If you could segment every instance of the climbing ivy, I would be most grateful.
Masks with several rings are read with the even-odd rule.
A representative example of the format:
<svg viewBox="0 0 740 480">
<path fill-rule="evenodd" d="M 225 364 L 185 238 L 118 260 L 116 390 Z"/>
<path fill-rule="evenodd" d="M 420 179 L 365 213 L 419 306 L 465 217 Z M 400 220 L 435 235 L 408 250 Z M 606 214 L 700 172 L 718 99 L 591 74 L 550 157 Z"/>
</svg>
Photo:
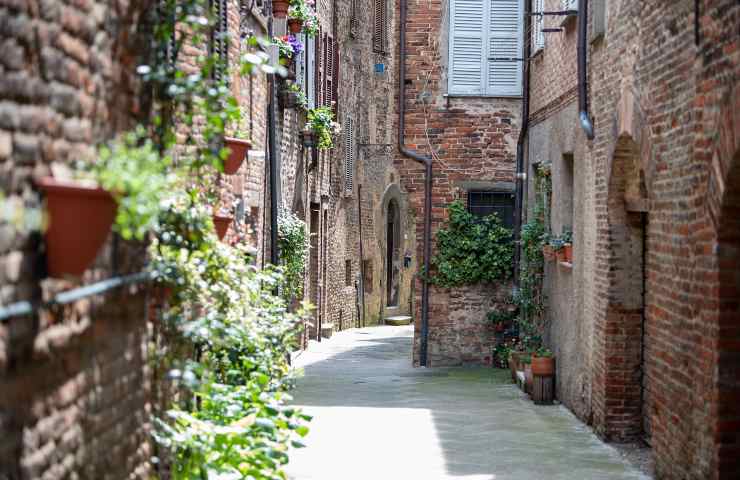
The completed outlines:
<svg viewBox="0 0 740 480">
<path fill-rule="evenodd" d="M 494 214 L 483 217 L 477 217 L 468 212 L 463 203 L 457 200 L 448 206 L 449 218 L 446 226 L 439 229 L 436 236 L 436 253 L 432 259 L 433 272 L 431 282 L 444 287 L 454 287 L 467 284 L 492 283 L 508 279 L 512 272 L 513 253 L 512 232 L 503 226 L 501 220 Z"/>
<path fill-rule="evenodd" d="M 301 298 L 303 293 L 303 280 L 308 254 L 309 244 L 305 222 L 292 212 L 283 209 L 278 216 L 278 244 L 285 277 L 285 286 L 284 297 L 289 301 L 294 298 Z"/>
</svg>

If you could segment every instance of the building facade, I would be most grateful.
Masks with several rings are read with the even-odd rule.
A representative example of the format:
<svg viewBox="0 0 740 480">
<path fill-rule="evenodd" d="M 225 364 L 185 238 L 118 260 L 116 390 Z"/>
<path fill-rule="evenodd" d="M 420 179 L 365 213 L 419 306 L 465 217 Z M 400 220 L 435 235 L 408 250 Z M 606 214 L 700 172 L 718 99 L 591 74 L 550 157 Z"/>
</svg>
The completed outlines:
<svg viewBox="0 0 740 480">
<path fill-rule="evenodd" d="M 587 96 L 596 135 L 589 141 L 579 119 L 577 62 L 578 16 L 544 15 L 544 25 L 532 21 L 531 98 L 527 152 L 529 216 L 538 193 L 533 180 L 538 166 L 551 170 L 552 193 L 548 200 L 547 228 L 554 236 L 573 230 L 573 258 L 571 264 L 548 262 L 544 284 L 547 295 L 547 342 L 557 355 L 557 397 L 606 439 L 615 441 L 644 440 L 653 447 L 657 478 L 733 478 L 738 475 L 738 437 L 736 399 L 738 384 L 737 322 L 740 317 L 737 300 L 737 235 L 736 213 L 738 45 L 738 4 L 719 1 L 591 1 L 574 5 L 581 15 L 587 2 Z M 532 1 L 534 12 L 562 11 L 562 1 Z"/>
</svg>

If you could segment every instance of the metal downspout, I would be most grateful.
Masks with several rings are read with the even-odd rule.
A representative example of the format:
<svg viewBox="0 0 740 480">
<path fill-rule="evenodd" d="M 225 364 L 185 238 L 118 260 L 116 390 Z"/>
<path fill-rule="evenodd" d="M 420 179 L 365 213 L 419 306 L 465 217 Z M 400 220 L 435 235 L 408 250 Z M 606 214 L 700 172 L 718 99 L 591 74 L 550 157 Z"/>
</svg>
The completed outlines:
<svg viewBox="0 0 740 480">
<path fill-rule="evenodd" d="M 528 135 L 529 123 L 529 89 L 530 77 L 529 60 L 531 49 L 531 35 L 525 35 L 522 55 L 524 72 L 522 102 L 522 126 L 520 130 L 517 142 L 516 159 L 516 170 L 515 179 L 516 185 L 514 227 L 514 240 L 515 244 L 514 259 L 514 287 L 516 291 L 519 287 L 520 273 L 521 249 L 520 243 L 521 233 L 523 199 L 526 176 L 524 169 L 524 143 Z M 525 10 L 523 31 L 529 31 L 527 23 L 530 21 L 531 5 L 531 1 L 525 1 Z"/>
<path fill-rule="evenodd" d="M 588 34 L 588 0 L 580 0 L 578 14 L 578 41 L 577 50 L 579 113 L 580 124 L 589 140 L 594 140 L 594 126 L 588 112 L 587 56 Z"/>
<path fill-rule="evenodd" d="M 429 295 L 429 283 L 427 278 L 430 268 L 431 244 L 431 207 L 432 173 L 432 159 L 407 148 L 405 144 L 405 66 L 406 54 L 405 47 L 407 0 L 400 0 L 399 77 L 399 100 L 398 145 L 400 153 L 404 156 L 425 165 L 425 189 L 423 254 L 424 272 L 422 280 L 421 332 L 419 365 L 427 367 Z"/>
<path fill-rule="evenodd" d="M 279 261 L 277 243 L 278 223 L 277 219 L 278 213 L 278 189 L 277 164 L 279 157 L 277 142 L 276 120 L 277 114 L 276 110 L 277 100 L 276 83 L 275 74 L 269 76 L 270 101 L 268 108 L 268 137 L 269 159 L 270 193 L 270 263 L 277 266 Z M 272 38 L 273 32 L 273 19 L 271 14 L 268 20 L 268 32 L 269 38 Z M 270 1 L 270 12 L 272 9 L 272 4 Z"/>
</svg>

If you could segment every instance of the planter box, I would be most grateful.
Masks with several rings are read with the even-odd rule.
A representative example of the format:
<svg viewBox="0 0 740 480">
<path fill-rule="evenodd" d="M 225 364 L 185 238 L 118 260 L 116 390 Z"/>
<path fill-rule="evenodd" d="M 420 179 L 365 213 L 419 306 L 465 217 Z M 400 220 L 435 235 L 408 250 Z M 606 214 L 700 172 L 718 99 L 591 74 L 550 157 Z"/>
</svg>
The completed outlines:
<svg viewBox="0 0 740 480">
<path fill-rule="evenodd" d="M 36 185 L 45 194 L 49 223 L 45 233 L 47 268 L 49 276 L 58 278 L 66 276 L 80 276 L 91 265 L 108 236 L 117 211 L 117 205 L 111 194 L 102 188 L 85 185 L 79 182 L 55 180 L 49 176 L 36 181 Z"/>
</svg>

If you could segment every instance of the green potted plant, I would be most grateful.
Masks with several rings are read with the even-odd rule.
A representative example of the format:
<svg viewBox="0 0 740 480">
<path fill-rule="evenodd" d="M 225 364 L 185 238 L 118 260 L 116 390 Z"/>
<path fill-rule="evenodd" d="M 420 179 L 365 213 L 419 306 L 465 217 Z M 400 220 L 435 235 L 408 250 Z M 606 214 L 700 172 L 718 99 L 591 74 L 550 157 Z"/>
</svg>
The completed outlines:
<svg viewBox="0 0 740 480">
<path fill-rule="evenodd" d="M 557 261 L 565 261 L 564 243 L 561 237 L 551 237 L 548 243 L 553 252 L 555 256 Z"/>
<path fill-rule="evenodd" d="M 322 150 L 330 149 L 334 147 L 333 138 L 340 133 L 341 127 L 334 119 L 334 114 L 331 106 L 322 106 L 308 110 L 307 117 L 308 121 L 307 126 L 309 130 L 313 131 L 316 137 L 316 146 Z"/>
<path fill-rule="evenodd" d="M 554 376 L 555 372 L 555 359 L 553 353 L 548 349 L 541 347 L 533 354 L 531 362 L 532 366 L 532 374 L 535 376 Z"/>
<path fill-rule="evenodd" d="M 280 92 L 279 99 L 283 108 L 288 109 L 300 108 L 302 110 L 306 110 L 308 105 L 308 100 L 305 94 L 299 85 L 293 82 L 286 82 Z"/>
<path fill-rule="evenodd" d="M 570 229 L 565 229 L 562 235 L 563 246 L 564 254 L 564 261 L 567 263 L 572 263 L 572 233 Z"/>
<path fill-rule="evenodd" d="M 296 35 L 302 32 L 310 37 L 314 37 L 318 30 L 318 17 L 314 9 L 315 5 L 314 0 L 292 0 L 288 12 L 288 19 L 287 24 L 289 32 Z"/>
<path fill-rule="evenodd" d="M 545 261 L 555 261 L 557 256 L 556 250 L 552 243 L 555 237 L 551 237 L 549 234 L 545 233 L 542 237 L 542 245 L 543 257 Z"/>
</svg>

